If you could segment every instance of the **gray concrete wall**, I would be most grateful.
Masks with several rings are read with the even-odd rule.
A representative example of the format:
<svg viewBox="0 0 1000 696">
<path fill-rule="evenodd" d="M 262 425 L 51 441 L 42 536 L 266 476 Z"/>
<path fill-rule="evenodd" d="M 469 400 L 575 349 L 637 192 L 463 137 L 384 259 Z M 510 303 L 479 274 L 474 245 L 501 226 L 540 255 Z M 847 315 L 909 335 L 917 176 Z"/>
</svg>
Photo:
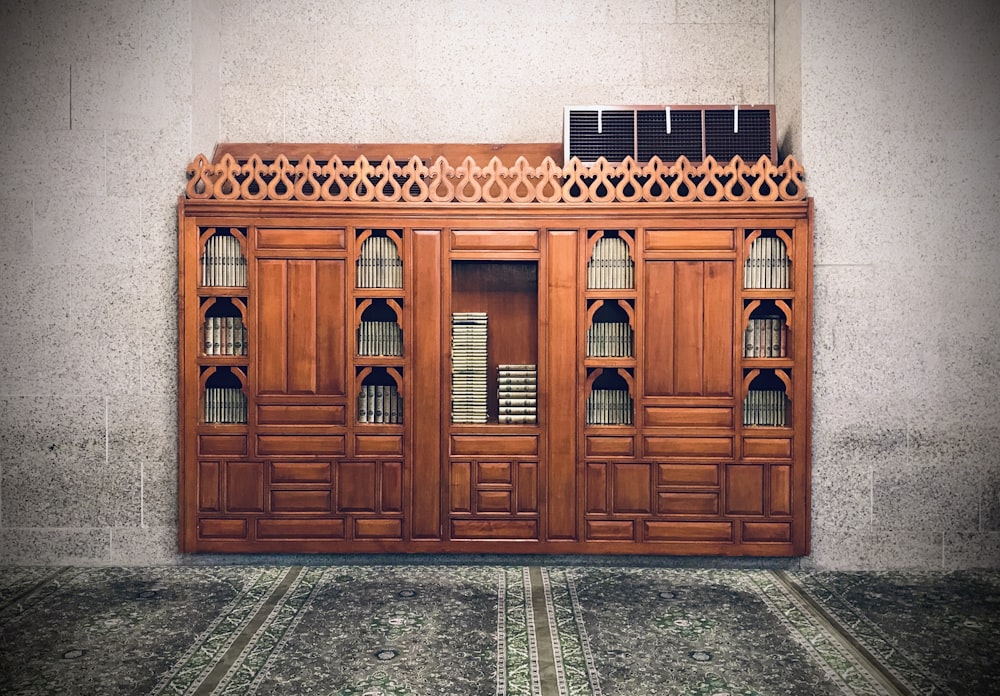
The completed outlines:
<svg viewBox="0 0 1000 696">
<path fill-rule="evenodd" d="M 997 197 L 985 179 L 960 165 L 965 157 L 996 174 L 997 141 L 986 132 L 996 120 L 996 103 L 985 98 L 967 111 L 943 97 L 934 113 L 896 120 L 896 104 L 921 101 L 914 90 L 928 69 L 946 97 L 957 96 L 952 73 L 981 63 L 997 35 L 982 18 L 962 24 L 944 12 L 926 21 L 917 11 L 903 25 L 865 3 L 661 0 L 469 3 L 461 0 L 366 3 L 253 0 L 95 0 L 0 8 L 0 48 L 7 67 L 0 81 L 0 170 L 8 184 L 0 189 L 0 296 L 6 308 L 0 345 L 0 558 L 1 563 L 168 563 L 176 561 L 176 233 L 175 206 L 189 159 L 220 141 L 410 142 L 560 142 L 562 106 L 583 103 L 768 103 L 780 93 L 779 120 L 793 150 L 806 163 L 810 191 L 817 199 L 815 555 L 807 563 L 831 567 L 892 566 L 951 567 L 981 563 L 984 557 L 964 550 L 986 543 L 998 565 L 997 433 L 984 414 L 1000 388 L 998 350 L 986 340 L 997 293 L 986 273 L 996 248 Z M 928 188 L 918 166 L 928 145 L 934 162 L 962 186 Z M 958 116 L 960 128 L 932 132 L 933 117 Z M 886 64 L 902 79 L 887 96 L 881 92 Z M 953 33 L 968 28 L 980 41 L 952 48 Z M 897 39 L 885 49 L 877 26 Z M 902 47 L 912 52 L 913 66 L 897 54 Z"/>
<path fill-rule="evenodd" d="M 1000 90 L 1000 5 L 993 2 L 909 0 L 819 2 L 801 2 L 801 157 L 816 204 L 814 362 L 814 552 L 811 561 L 821 567 L 956 567 L 1000 564 L 1000 320 L 1000 198 L 996 182 L 1000 171 Z"/>
</svg>

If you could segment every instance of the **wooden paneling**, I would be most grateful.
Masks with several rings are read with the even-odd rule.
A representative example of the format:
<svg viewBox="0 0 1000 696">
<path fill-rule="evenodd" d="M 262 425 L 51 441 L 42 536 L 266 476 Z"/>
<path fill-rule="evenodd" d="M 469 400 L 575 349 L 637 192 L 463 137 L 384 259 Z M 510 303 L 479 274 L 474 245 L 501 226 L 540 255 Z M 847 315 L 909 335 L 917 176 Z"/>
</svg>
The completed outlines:
<svg viewBox="0 0 1000 696">
<path fill-rule="evenodd" d="M 527 455 L 538 455 L 538 437 L 533 435 L 514 435 L 500 436 L 478 435 L 452 435 L 451 440 L 451 455 L 500 455 L 504 456 Z"/>
<path fill-rule="evenodd" d="M 547 405 L 543 416 L 547 434 L 547 444 L 544 467 L 541 472 L 545 489 L 546 538 L 556 540 L 569 540 L 577 538 L 577 442 L 576 431 L 578 419 L 576 410 L 577 378 L 576 341 L 580 329 L 577 325 L 576 304 L 579 300 L 577 270 L 579 233 L 574 230 L 550 230 L 548 236 L 546 276 L 547 280 L 547 301 L 545 305 L 544 370 L 540 375 L 540 385 L 544 384 L 541 404 Z"/>
<path fill-rule="evenodd" d="M 201 435 L 199 438 L 199 453 L 203 455 L 245 455 L 247 452 L 247 437 L 244 435 Z"/>
<path fill-rule="evenodd" d="M 337 507 L 340 512 L 376 512 L 376 462 L 341 462 L 338 469 Z"/>
<path fill-rule="evenodd" d="M 731 465 L 726 467 L 726 514 L 737 514 L 764 515 L 764 467 L 757 465 Z"/>
<path fill-rule="evenodd" d="M 808 552 L 811 286 L 811 203 L 787 200 L 713 203 L 700 194 L 678 205 L 590 201 L 594 204 L 508 201 L 409 203 L 377 196 L 367 201 L 202 199 L 190 190 L 180 209 L 180 538 L 182 551 L 399 552 L 786 554 Z M 481 425 L 449 423 L 448 312 L 485 311 L 489 314 L 488 386 L 490 422 Z M 779 369 L 789 381 L 794 409 L 791 427 L 759 429 L 739 422 L 743 392 L 735 387 L 757 369 L 767 378 Z M 535 363 L 538 371 L 537 423 L 497 424 L 496 364 Z M 758 302 L 788 308 L 791 326 L 790 357 L 741 359 L 744 315 Z M 792 288 L 743 289 L 743 264 L 752 241 L 759 234 L 791 238 Z M 404 267 L 402 288 L 359 288 L 350 283 L 361 240 L 373 232 L 392 236 Z M 581 411 L 587 382 L 620 374 L 634 399 L 633 423 L 615 426 L 587 425 Z M 603 233 L 623 239 L 634 262 L 634 288 L 586 288 L 590 242 Z M 354 343 L 359 314 L 373 302 L 391 306 L 403 331 L 402 356 L 358 356 Z M 211 234 L 232 235 L 249 263 L 247 287 L 203 286 L 199 277 L 201 254 Z M 216 303 L 238 309 L 250 331 L 246 356 L 208 356 L 202 351 L 205 311 Z M 402 424 L 355 423 L 357 388 L 363 379 L 381 381 L 395 379 L 406 405 Z M 635 331 L 632 355 L 586 356 L 586 328 L 605 302 Z M 248 403 L 247 424 L 204 423 L 204 380 L 223 381 L 229 371 L 240 378 Z"/>
<path fill-rule="evenodd" d="M 657 468 L 658 474 L 657 483 L 666 486 L 719 486 L 719 466 L 715 464 L 659 464 Z"/>
<path fill-rule="evenodd" d="M 652 508 L 651 497 L 651 482 L 650 465 L 644 464 L 611 463 L 613 483 L 612 494 L 612 513 L 650 513 Z"/>
<path fill-rule="evenodd" d="M 539 247 L 539 233 L 535 230 L 453 230 L 451 236 L 451 245 L 453 250 L 483 250 L 506 251 L 518 250 L 525 251 L 536 251 Z"/>
<path fill-rule="evenodd" d="M 345 263 L 342 259 L 323 260 L 301 259 L 260 259 L 257 263 L 257 345 L 267 346 L 267 350 L 257 350 L 257 384 L 261 394 L 328 395 L 345 395 L 346 348 Z"/>
<path fill-rule="evenodd" d="M 345 250 L 345 229 L 311 229 L 305 228 L 283 229 L 277 229 L 257 228 L 257 247 L 261 249 L 278 250 L 298 250 L 302 249 L 317 250 L 321 249 L 334 250 Z"/>
<path fill-rule="evenodd" d="M 328 483 L 332 482 L 331 466 L 329 462 L 300 461 L 302 462 L 271 462 L 271 483 Z"/>
<path fill-rule="evenodd" d="M 257 519 L 257 538 L 264 539 L 287 539 L 291 540 L 304 539 L 325 539 L 336 540 L 345 538 L 345 523 L 343 519 L 337 518 L 312 518 L 282 519 Z"/>
<path fill-rule="evenodd" d="M 486 520 L 478 519 L 474 520 L 456 519 L 451 522 L 451 535 L 453 539 L 464 539 L 521 540 L 538 539 L 538 525 L 537 520 Z"/>
<path fill-rule="evenodd" d="M 729 396 L 733 394 L 733 261 L 650 261 L 646 263 L 644 297 L 646 316 L 643 348 L 645 396 Z"/>
<path fill-rule="evenodd" d="M 413 539 L 440 539 L 442 530 L 442 477 L 447 481 L 448 474 L 443 465 L 443 450 L 440 420 L 442 399 L 441 320 L 442 271 L 441 230 L 420 228 L 413 233 L 413 268 L 423 271 L 412 273 L 413 305 L 420 307 L 420 321 L 414 322 L 410 344 L 413 348 L 413 367 L 409 383 L 413 394 L 419 394 L 419 408 L 414 408 L 414 399 L 409 399 L 409 431 L 412 473 L 407 480 L 407 494 L 413 499 L 409 509 L 411 532 Z"/>
<path fill-rule="evenodd" d="M 651 541 L 683 541 L 687 542 L 704 541 L 713 541 L 728 542 L 733 540 L 733 523 L 729 521 L 717 522 L 664 522 L 648 521 L 644 523 L 645 538 Z"/>
<path fill-rule="evenodd" d="M 647 406 L 644 410 L 644 424 L 648 427 L 670 427 L 674 428 L 689 427 L 705 427 L 728 428 L 733 427 L 733 409 L 728 407 L 679 407 Z"/>
<path fill-rule="evenodd" d="M 263 482 L 263 465 L 255 462 L 229 462 L 226 467 L 225 486 L 225 507 L 228 512 L 262 512 L 264 491 Z"/>
<path fill-rule="evenodd" d="M 645 249 L 649 252 L 685 250 L 733 250 L 735 246 L 735 240 L 734 229 L 690 229 L 660 230 L 652 229 L 645 232 Z"/>
<path fill-rule="evenodd" d="M 651 457 L 689 459 L 696 458 L 729 458 L 733 456 L 733 438 L 729 437 L 666 436 L 646 436 L 644 440 L 644 456 Z"/>
<path fill-rule="evenodd" d="M 221 508 L 220 487 L 221 481 L 220 464 L 216 461 L 199 461 L 198 490 L 198 512 L 219 512 Z"/>
<path fill-rule="evenodd" d="M 275 512 L 332 512 L 332 492 L 327 488 L 326 490 L 271 490 L 270 495 L 270 511 Z"/>
<path fill-rule="evenodd" d="M 260 404 L 257 409 L 257 424 L 262 425 L 289 425 L 293 426 L 310 425 L 344 425 L 346 421 L 345 416 L 345 407 L 341 405 L 311 405 L 275 404 Z"/>
<path fill-rule="evenodd" d="M 327 455 L 325 456 L 345 454 L 346 450 L 345 436 L 341 435 L 274 435 L 262 434 L 257 436 L 257 452 L 259 456 Z"/>
</svg>

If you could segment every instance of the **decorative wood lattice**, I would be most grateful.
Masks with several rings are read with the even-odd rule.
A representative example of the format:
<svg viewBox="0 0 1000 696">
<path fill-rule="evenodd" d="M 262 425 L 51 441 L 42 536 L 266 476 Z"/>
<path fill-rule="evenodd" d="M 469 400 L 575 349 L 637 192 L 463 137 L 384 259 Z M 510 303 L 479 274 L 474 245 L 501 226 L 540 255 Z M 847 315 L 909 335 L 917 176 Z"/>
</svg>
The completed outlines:
<svg viewBox="0 0 1000 696">
<path fill-rule="evenodd" d="M 535 168 L 522 156 L 509 168 L 495 156 L 483 167 L 468 156 L 456 167 L 440 156 L 429 166 L 416 156 L 400 165 L 391 157 L 372 163 L 363 156 L 348 164 L 335 155 L 322 163 L 309 155 L 294 163 L 283 155 L 268 163 L 255 154 L 242 164 L 228 153 L 214 164 L 201 154 L 188 166 L 187 199 L 416 203 L 664 203 L 774 201 L 799 201 L 807 197 L 803 183 L 804 169 L 791 155 L 777 166 L 764 156 L 752 165 L 737 157 L 727 163 L 718 163 L 711 156 L 697 166 L 683 157 L 668 165 L 656 157 L 641 165 L 629 157 L 619 164 L 612 164 L 601 158 L 590 167 L 573 157 L 565 167 L 560 167 L 548 156 Z"/>
</svg>

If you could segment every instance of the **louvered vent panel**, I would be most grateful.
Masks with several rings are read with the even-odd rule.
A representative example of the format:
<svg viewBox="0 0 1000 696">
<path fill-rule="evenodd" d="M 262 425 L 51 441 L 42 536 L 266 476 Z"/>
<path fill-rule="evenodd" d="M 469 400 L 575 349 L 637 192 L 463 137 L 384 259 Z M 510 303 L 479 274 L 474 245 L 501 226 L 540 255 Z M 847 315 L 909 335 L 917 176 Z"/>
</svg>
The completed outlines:
<svg viewBox="0 0 1000 696">
<path fill-rule="evenodd" d="M 754 162 L 762 155 L 767 155 L 773 159 L 771 116 L 770 111 L 762 109 L 738 109 L 738 129 L 734 129 L 734 109 L 705 110 L 705 141 L 706 153 L 713 156 L 717 161 L 728 161 L 738 154 L 744 161 Z"/>
<path fill-rule="evenodd" d="M 642 164 L 656 155 L 665 162 L 674 162 L 682 155 L 695 164 L 710 154 L 718 161 L 728 161 L 738 154 L 747 162 L 755 162 L 762 154 L 775 161 L 777 157 L 774 126 L 774 106 L 743 107 L 671 106 L 582 106 L 566 107 L 564 115 L 564 161 L 576 156 L 587 165 L 602 157 L 615 164 L 630 156 Z M 734 133 L 734 117 L 738 114 L 738 128 Z M 667 133 L 667 111 L 669 107 L 670 121 Z"/>
<path fill-rule="evenodd" d="M 611 161 L 619 161 L 628 156 L 634 156 L 635 146 L 634 111 L 589 109 L 587 110 L 570 110 L 568 117 L 568 128 L 569 148 L 567 157 L 577 157 L 586 162 L 593 162 L 602 156 Z"/>
<path fill-rule="evenodd" d="M 638 161 L 649 161 L 654 155 L 666 162 L 676 161 L 682 155 L 692 161 L 702 160 L 702 128 L 700 111 L 680 110 L 671 110 L 669 132 L 668 134 L 666 109 L 637 111 L 638 149 Z"/>
</svg>

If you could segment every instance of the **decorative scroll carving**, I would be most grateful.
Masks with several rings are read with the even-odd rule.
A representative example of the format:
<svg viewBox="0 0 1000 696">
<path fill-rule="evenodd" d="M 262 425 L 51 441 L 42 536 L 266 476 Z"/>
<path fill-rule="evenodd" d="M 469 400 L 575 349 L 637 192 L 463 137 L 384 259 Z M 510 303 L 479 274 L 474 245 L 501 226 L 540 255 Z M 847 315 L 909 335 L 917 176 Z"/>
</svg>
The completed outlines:
<svg viewBox="0 0 1000 696">
<path fill-rule="evenodd" d="M 468 156 L 456 167 L 440 156 L 428 166 L 415 155 L 402 167 L 390 157 L 373 164 L 363 156 L 347 164 L 337 156 L 318 161 L 310 155 L 294 163 L 282 154 L 270 163 L 254 155 L 242 165 L 228 153 L 215 164 L 199 154 L 187 168 L 186 196 L 190 199 L 353 202 L 508 203 L 656 203 L 801 201 L 806 197 L 803 167 L 790 155 L 777 166 L 764 156 L 751 165 L 738 158 L 722 164 L 709 157 L 697 166 L 683 157 L 668 165 L 655 157 L 643 165 L 628 157 L 618 165 L 601 158 L 589 166 L 574 157 L 562 168 L 548 156 L 535 168 L 522 156 L 509 168 L 495 157 L 482 167 Z"/>
</svg>

